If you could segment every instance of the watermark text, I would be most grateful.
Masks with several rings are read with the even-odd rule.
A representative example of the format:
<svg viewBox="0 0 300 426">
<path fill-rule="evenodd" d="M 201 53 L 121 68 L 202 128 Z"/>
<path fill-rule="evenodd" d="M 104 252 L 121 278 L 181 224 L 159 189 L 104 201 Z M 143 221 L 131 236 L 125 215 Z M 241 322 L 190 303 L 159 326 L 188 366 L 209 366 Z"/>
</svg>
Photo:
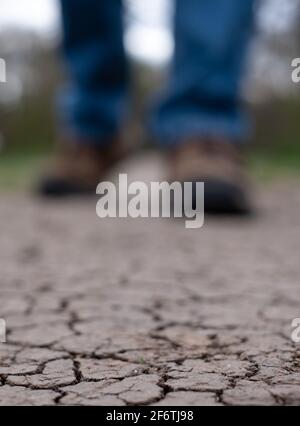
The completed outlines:
<svg viewBox="0 0 300 426">
<path fill-rule="evenodd" d="M 6 75 L 6 61 L 2 58 L 0 58 L 0 83 L 6 83 L 7 80 Z"/>
<path fill-rule="evenodd" d="M 299 344 L 300 342 L 300 318 L 297 318 L 292 321 L 292 333 L 291 337 L 293 342 Z"/>
<path fill-rule="evenodd" d="M 297 84 L 300 83 L 300 58 L 294 58 L 292 61 L 291 65 L 293 69 L 292 74 L 292 79 L 293 83 Z"/>
<path fill-rule="evenodd" d="M 0 319 L 0 343 L 6 343 L 6 321 L 4 319 Z"/>
<path fill-rule="evenodd" d="M 186 229 L 200 229 L 204 224 L 204 183 L 198 182 L 197 183 L 187 182 L 183 183 L 177 182 L 170 183 L 166 182 L 152 182 L 148 185 L 144 182 L 135 182 L 129 183 L 127 174 L 120 174 L 118 185 L 111 182 L 103 182 L 98 185 L 96 193 L 100 196 L 96 209 L 97 214 L 99 218 L 125 218 L 129 217 L 134 218 L 184 218 Z"/>
</svg>

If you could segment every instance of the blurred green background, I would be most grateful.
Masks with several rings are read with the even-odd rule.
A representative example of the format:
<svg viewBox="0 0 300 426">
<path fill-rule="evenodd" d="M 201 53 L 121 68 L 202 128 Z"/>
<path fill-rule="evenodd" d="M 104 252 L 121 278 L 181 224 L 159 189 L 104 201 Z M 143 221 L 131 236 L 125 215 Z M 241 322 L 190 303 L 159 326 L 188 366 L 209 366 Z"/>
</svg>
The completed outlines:
<svg viewBox="0 0 300 426">
<path fill-rule="evenodd" d="M 0 57 L 6 58 L 8 80 L 7 84 L 0 84 L 0 190 L 28 188 L 37 176 L 42 165 L 52 151 L 56 137 L 55 96 L 63 74 L 58 62 L 57 41 L 48 42 L 27 30 L 0 31 Z M 245 97 L 255 125 L 248 150 L 251 170 L 256 178 L 263 181 L 280 177 L 300 176 L 300 88 L 291 81 L 291 59 L 300 55 L 300 39 L 297 26 L 282 34 L 260 34 L 254 44 L 251 64 L 245 92 Z M 141 125 L 150 94 L 161 85 L 165 78 L 166 69 L 162 66 L 151 67 L 132 60 L 133 84 L 133 111 L 132 118 L 128 131 L 140 146 L 147 146 L 148 142 Z"/>
</svg>

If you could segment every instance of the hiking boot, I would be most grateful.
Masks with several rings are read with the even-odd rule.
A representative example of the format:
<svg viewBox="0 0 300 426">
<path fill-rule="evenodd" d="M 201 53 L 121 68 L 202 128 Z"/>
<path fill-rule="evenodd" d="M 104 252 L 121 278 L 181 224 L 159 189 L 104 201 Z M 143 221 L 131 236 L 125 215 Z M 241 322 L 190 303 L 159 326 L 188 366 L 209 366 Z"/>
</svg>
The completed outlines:
<svg viewBox="0 0 300 426">
<path fill-rule="evenodd" d="M 86 141 L 71 141 L 64 141 L 60 146 L 48 173 L 40 180 L 37 190 L 40 195 L 48 197 L 62 197 L 95 194 L 97 186 L 113 166 L 123 157 L 121 149 L 117 143 L 112 143 L 106 146 L 99 146 L 91 144 Z"/>
<path fill-rule="evenodd" d="M 175 148 L 171 153 L 170 159 L 171 181 L 188 182 L 194 182 L 193 199 L 193 209 L 196 205 L 196 182 L 205 182 L 205 213 L 220 214 L 238 214 L 243 215 L 251 213 L 250 202 L 248 197 L 249 185 L 245 170 L 245 166 L 240 148 L 236 145 L 227 141 L 211 139 L 204 140 L 198 139 L 188 141 Z"/>
</svg>

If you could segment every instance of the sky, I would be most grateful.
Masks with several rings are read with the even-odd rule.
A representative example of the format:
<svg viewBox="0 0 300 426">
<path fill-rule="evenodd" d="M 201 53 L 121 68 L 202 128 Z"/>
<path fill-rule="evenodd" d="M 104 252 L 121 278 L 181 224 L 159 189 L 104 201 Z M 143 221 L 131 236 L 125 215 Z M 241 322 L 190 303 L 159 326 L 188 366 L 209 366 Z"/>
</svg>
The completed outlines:
<svg viewBox="0 0 300 426">
<path fill-rule="evenodd" d="M 136 24 L 130 26 L 126 32 L 125 41 L 127 49 L 132 55 L 145 62 L 160 63 L 166 61 L 171 56 L 173 49 L 173 40 L 169 30 L 170 16 L 169 10 L 170 6 L 169 0 L 126 0 L 128 4 L 128 13 L 135 18 L 131 21 Z M 12 27 L 27 28 L 32 29 L 47 37 L 57 34 L 59 27 L 59 13 L 58 0 L 0 0 L 0 28 Z"/>
<path fill-rule="evenodd" d="M 126 47 L 130 54 L 143 61 L 155 64 L 159 64 L 168 60 L 172 53 L 174 45 L 170 29 L 170 25 L 172 13 L 172 0 L 127 0 L 130 16 L 134 17 L 131 24 L 126 33 L 125 39 Z M 29 28 L 35 30 L 46 37 L 50 37 L 56 34 L 59 29 L 59 15 L 58 0 L 0 0 L 0 28 L 5 28 L 9 26 L 14 26 L 20 28 Z M 295 5 L 299 4 L 300 0 L 262 0 L 263 7 L 260 16 L 260 26 L 266 31 L 285 31 L 294 17 Z"/>
</svg>

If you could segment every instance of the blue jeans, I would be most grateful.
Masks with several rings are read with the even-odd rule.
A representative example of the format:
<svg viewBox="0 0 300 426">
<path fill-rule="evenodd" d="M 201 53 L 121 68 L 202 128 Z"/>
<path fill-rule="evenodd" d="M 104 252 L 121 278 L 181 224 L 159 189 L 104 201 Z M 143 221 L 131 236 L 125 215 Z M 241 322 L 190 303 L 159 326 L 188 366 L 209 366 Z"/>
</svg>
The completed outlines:
<svg viewBox="0 0 300 426">
<path fill-rule="evenodd" d="M 192 137 L 221 136 L 236 140 L 240 139 L 245 134 L 246 122 L 240 103 L 240 86 L 248 43 L 252 32 L 254 0 L 177 0 L 175 19 L 175 56 L 170 71 L 170 79 L 151 120 L 153 132 L 164 145 L 173 145 Z M 92 140 L 101 143 L 107 140 L 117 132 L 124 118 L 128 104 L 128 71 L 123 42 L 122 0 L 61 0 L 64 31 L 63 49 L 69 75 L 69 85 L 62 95 L 62 107 L 64 122 L 68 130 L 84 140 Z"/>
</svg>

